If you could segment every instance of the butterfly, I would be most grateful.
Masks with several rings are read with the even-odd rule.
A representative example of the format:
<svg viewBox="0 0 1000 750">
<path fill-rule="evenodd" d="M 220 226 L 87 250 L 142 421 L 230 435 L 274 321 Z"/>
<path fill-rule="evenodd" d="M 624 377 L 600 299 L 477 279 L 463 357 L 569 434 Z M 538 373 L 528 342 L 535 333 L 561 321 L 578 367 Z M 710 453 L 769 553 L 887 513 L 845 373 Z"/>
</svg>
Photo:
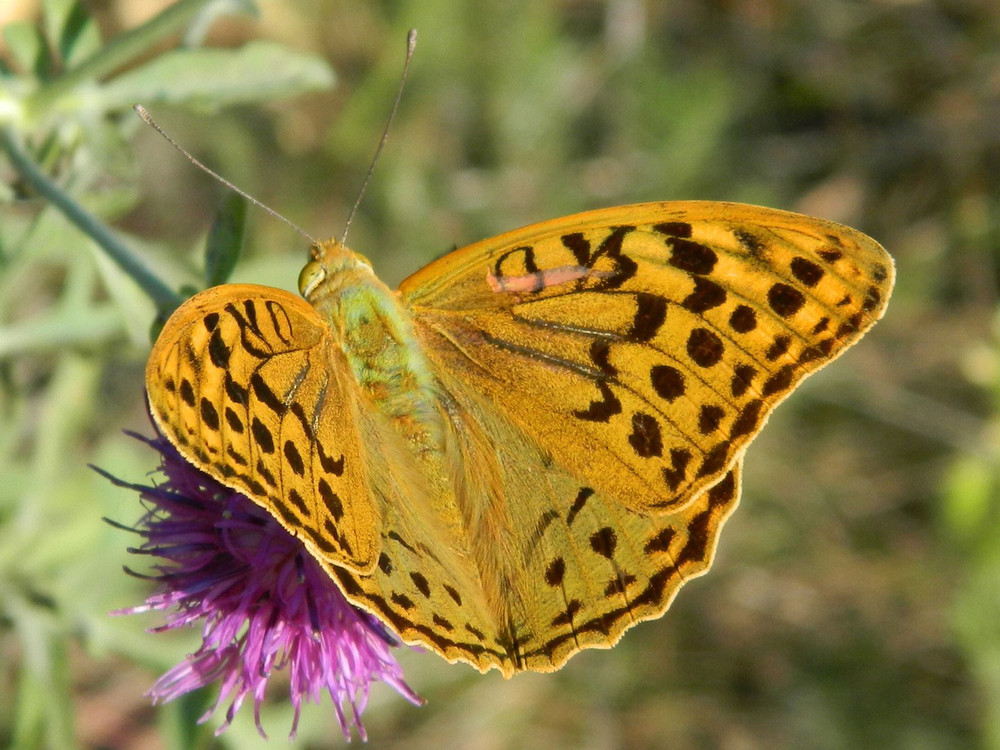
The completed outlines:
<svg viewBox="0 0 1000 750">
<path fill-rule="evenodd" d="M 377 616 L 403 640 L 487 672 L 554 671 L 583 648 L 610 648 L 630 626 L 663 614 L 682 584 L 710 567 L 721 527 L 739 501 L 742 455 L 775 406 L 803 380 L 854 344 L 883 314 L 893 283 L 893 262 L 877 242 L 854 230 L 825 220 L 742 204 L 696 201 L 649 203 L 592 211 L 529 226 L 456 250 L 427 265 L 392 291 L 376 277 L 368 260 L 334 240 L 315 244 L 298 281 L 303 298 L 265 286 L 234 284 L 206 289 L 178 308 L 161 331 L 147 363 L 146 384 L 151 413 L 160 430 L 194 466 L 261 505 L 308 549 L 352 604 Z"/>
</svg>

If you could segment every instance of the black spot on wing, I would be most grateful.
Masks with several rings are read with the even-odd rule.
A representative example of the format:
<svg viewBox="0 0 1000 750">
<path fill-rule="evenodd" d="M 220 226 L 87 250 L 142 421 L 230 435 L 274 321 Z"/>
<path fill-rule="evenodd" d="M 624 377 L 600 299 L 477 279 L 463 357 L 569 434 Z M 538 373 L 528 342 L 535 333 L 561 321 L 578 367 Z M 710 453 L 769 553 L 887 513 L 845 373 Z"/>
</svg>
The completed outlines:
<svg viewBox="0 0 1000 750">
<path fill-rule="evenodd" d="M 557 587 L 561 586 L 564 578 L 566 568 L 564 559 L 561 556 L 550 561 L 546 569 L 545 578 L 547 584 L 551 587 Z"/>
<path fill-rule="evenodd" d="M 246 300 L 243 312 L 233 303 L 226 304 L 224 309 L 229 313 L 236 323 L 240 330 L 240 339 L 242 348 L 251 355 L 259 359 L 268 359 L 273 353 L 267 341 L 261 333 L 256 323 L 256 309 L 251 300 Z"/>
<path fill-rule="evenodd" d="M 261 421 L 258 417 L 254 416 L 251 423 L 251 432 L 257 445 L 261 451 L 267 454 L 274 454 L 275 447 L 272 435 L 270 431 Z"/>
<path fill-rule="evenodd" d="M 384 552 L 381 552 L 379 556 L 377 564 L 379 568 L 385 575 L 389 575 L 392 573 L 393 567 L 391 560 Z"/>
<path fill-rule="evenodd" d="M 556 627 L 573 624 L 573 620 L 582 608 L 582 604 L 578 599 L 574 599 L 566 603 L 566 610 L 552 620 L 551 625 Z"/>
<path fill-rule="evenodd" d="M 431 593 L 428 581 L 422 574 L 416 571 L 411 571 L 410 576 L 411 580 L 419 591 L 425 598 L 429 598 Z"/>
<path fill-rule="evenodd" d="M 667 238 L 666 243 L 671 252 L 669 263 L 675 267 L 693 274 L 704 275 L 710 274 L 714 269 L 718 259 L 717 255 L 710 247 L 694 241 L 678 238 Z"/>
<path fill-rule="evenodd" d="M 760 422 L 760 416 L 764 403 L 761 399 L 753 399 L 746 404 L 733 424 L 730 431 L 730 437 L 735 438 L 751 433 L 756 429 Z"/>
<path fill-rule="evenodd" d="M 791 270 L 793 274 L 797 279 L 808 287 L 814 287 L 822 278 L 825 274 L 824 270 L 814 262 L 802 257 L 795 257 L 791 263 Z"/>
<path fill-rule="evenodd" d="M 582 233 L 569 233 L 561 236 L 561 240 L 564 246 L 572 252 L 579 266 L 585 266 L 589 263 L 591 252 L 591 247 L 590 242 L 586 239 Z"/>
<path fill-rule="evenodd" d="M 597 385 L 601 393 L 601 400 L 593 400 L 586 410 L 574 410 L 573 415 L 582 420 L 597 422 L 609 422 L 612 417 L 622 412 L 621 402 L 614 394 L 606 382 L 600 380 Z"/>
<path fill-rule="evenodd" d="M 672 237 L 689 238 L 692 233 L 692 228 L 690 223 L 684 222 L 663 222 L 652 226 L 653 231 Z"/>
<path fill-rule="evenodd" d="M 298 511 L 300 515 L 307 518 L 310 517 L 310 510 L 304 499 L 298 491 L 293 488 L 289 490 L 288 495 L 289 499 Z"/>
<path fill-rule="evenodd" d="M 591 547 L 594 552 L 608 559 L 613 559 L 617 543 L 617 537 L 615 531 L 610 527 L 603 527 L 591 535 L 590 542 Z"/>
<path fill-rule="evenodd" d="M 567 525 L 571 525 L 588 500 L 594 493 L 593 489 L 586 487 L 581 487 L 577 496 L 574 500 L 567 515 L 566 521 Z"/>
<path fill-rule="evenodd" d="M 202 397 L 200 403 L 200 410 L 203 423 L 213 431 L 218 432 L 220 425 L 220 421 L 218 413 L 214 406 L 207 398 Z"/>
<path fill-rule="evenodd" d="M 752 308 L 741 304 L 734 309 L 730 316 L 729 324 L 733 330 L 739 333 L 747 333 L 755 329 L 757 325 L 756 314 Z"/>
<path fill-rule="evenodd" d="M 226 405 L 225 412 L 225 417 L 228 425 L 235 433 L 242 434 L 244 431 L 245 427 L 239 415 L 230 407 Z"/>
<path fill-rule="evenodd" d="M 662 455 L 663 445 L 660 426 L 656 418 L 651 415 L 643 413 L 634 413 L 632 419 L 632 432 L 629 436 L 628 440 L 636 455 L 642 458 L 658 457 Z"/>
<path fill-rule="evenodd" d="M 705 328 L 696 328 L 691 331 L 687 343 L 687 351 L 692 360 L 699 366 L 703 368 L 712 367 L 720 361 L 724 352 L 724 347 L 721 339 L 715 332 Z"/>
<path fill-rule="evenodd" d="M 248 402 L 248 390 L 234 380 L 227 370 L 224 380 L 224 385 L 228 398 L 235 403 L 242 406 L 246 406 Z"/>
<path fill-rule="evenodd" d="M 768 302 L 775 313 L 784 318 L 789 318 L 799 311 L 805 303 L 805 297 L 800 291 L 786 284 L 778 282 L 772 285 L 768 292 Z"/>
<path fill-rule="evenodd" d="M 496 260 L 493 270 L 493 275 L 499 278 L 506 276 L 519 276 L 537 273 L 539 269 L 535 260 L 534 248 L 530 246 L 518 246 L 505 252 Z M 520 265 L 516 265 L 514 269 L 505 269 L 505 265 L 509 258 L 515 258 L 519 255 L 522 256 L 519 261 Z M 513 273 L 505 272 L 507 270 L 515 271 Z"/>
<path fill-rule="evenodd" d="M 283 449 L 286 460 L 289 467 L 296 475 L 302 477 L 305 473 L 305 468 L 303 460 L 299 451 L 295 444 L 290 440 L 286 440 Z"/>
<path fill-rule="evenodd" d="M 443 587 L 448 594 L 452 599 L 458 606 L 462 606 L 462 599 L 459 592 L 455 588 L 448 584 L 443 584 Z"/>
<path fill-rule="evenodd" d="M 327 481 L 322 477 L 318 480 L 317 489 L 326 509 L 329 514 L 335 521 L 339 521 L 344 515 L 344 511 L 342 502 L 338 495 L 334 492 Z"/>
<path fill-rule="evenodd" d="M 610 377 L 615 377 L 618 373 L 617 369 L 610 363 L 610 342 L 605 339 L 594 339 L 590 347 L 590 356 L 592 361 L 605 376 Z"/>
<path fill-rule="evenodd" d="M 210 361 L 217 367 L 221 369 L 227 368 L 231 354 L 231 348 L 227 346 L 222 337 L 220 329 L 215 328 L 212 333 L 209 342 L 208 349 Z"/>
<path fill-rule="evenodd" d="M 188 406 L 193 407 L 195 406 L 196 400 L 192 385 L 187 378 L 182 378 L 181 385 L 179 391 L 181 398 Z"/>
<path fill-rule="evenodd" d="M 685 394 L 685 379 L 683 374 L 675 368 L 669 365 L 656 365 L 650 369 L 651 383 L 657 395 L 669 402 L 673 401 Z"/>
<path fill-rule="evenodd" d="M 274 332 L 286 346 L 291 346 L 292 338 L 294 334 L 289 316 L 283 305 L 273 300 L 267 300 L 265 304 Z"/>
<path fill-rule="evenodd" d="M 416 550 L 395 531 L 391 531 L 386 535 L 389 540 L 394 541 L 411 553 L 416 555 Z"/>
<path fill-rule="evenodd" d="M 258 399 L 280 417 L 284 415 L 288 408 L 284 402 L 280 399 L 276 395 L 267 384 L 259 372 L 254 372 L 249 383 L 254 394 Z"/>
<path fill-rule="evenodd" d="M 700 407 L 699 422 L 699 432 L 702 434 L 708 434 L 717 430 L 721 422 L 725 415 L 725 411 L 719 405 L 704 404 Z"/>
<path fill-rule="evenodd" d="M 695 290 L 685 298 L 680 305 L 694 314 L 702 314 L 709 310 L 724 304 L 727 298 L 727 293 L 721 286 L 706 278 L 694 276 Z"/>
<path fill-rule="evenodd" d="M 343 453 L 340 458 L 335 460 L 330 456 L 326 454 L 321 444 L 314 442 L 313 444 L 315 448 L 323 470 L 336 476 L 342 476 L 344 469 L 344 463 L 345 459 Z"/>
<path fill-rule="evenodd" d="M 613 269 L 610 275 L 603 278 L 593 285 L 593 290 L 617 289 L 628 280 L 635 276 L 638 269 L 637 263 L 629 257 L 621 253 L 624 237 L 629 233 L 635 230 L 635 226 L 620 226 L 614 228 L 607 238 L 602 242 L 598 250 L 594 252 L 586 266 L 592 269 L 599 258 L 603 256 L 612 259 Z"/>
<path fill-rule="evenodd" d="M 791 336 L 782 334 L 775 337 L 772 344 L 768 349 L 765 354 L 766 359 L 773 362 L 786 353 L 787 353 L 791 344 Z"/>
<path fill-rule="evenodd" d="M 761 394 L 766 397 L 777 393 L 787 391 L 793 379 L 796 369 L 794 365 L 785 365 L 769 377 L 765 382 L 761 391 Z"/>
<path fill-rule="evenodd" d="M 723 469 L 729 456 L 730 446 L 729 441 L 722 441 L 715 446 L 706 454 L 698 471 L 698 477 L 707 476 L 718 472 Z"/>
<path fill-rule="evenodd" d="M 559 514 L 555 510 L 549 509 L 542 514 L 537 522 L 529 544 L 529 549 L 533 550 L 541 539 L 547 529 L 552 522 L 559 518 Z"/>
<path fill-rule="evenodd" d="M 691 460 L 692 456 L 691 452 L 687 449 L 681 448 L 674 448 L 670 450 L 671 467 L 663 467 L 662 472 L 666 483 L 672 491 L 676 491 L 686 476 L 687 467 Z"/>
<path fill-rule="evenodd" d="M 670 545 L 676 534 L 673 528 L 667 527 L 662 529 L 647 542 L 644 549 L 647 554 L 669 552 Z"/>
<path fill-rule="evenodd" d="M 734 235 L 749 255 L 759 258 L 763 256 L 766 245 L 760 238 L 746 229 L 738 229 L 734 231 Z"/>
<path fill-rule="evenodd" d="M 636 310 L 630 330 L 626 335 L 629 340 L 642 343 L 648 342 L 654 338 L 665 320 L 667 311 L 667 300 L 659 295 L 644 292 L 636 294 Z"/>
<path fill-rule="evenodd" d="M 755 368 L 746 364 L 736 365 L 731 381 L 731 392 L 734 397 L 740 397 L 744 395 L 750 387 L 757 372 Z"/>
</svg>

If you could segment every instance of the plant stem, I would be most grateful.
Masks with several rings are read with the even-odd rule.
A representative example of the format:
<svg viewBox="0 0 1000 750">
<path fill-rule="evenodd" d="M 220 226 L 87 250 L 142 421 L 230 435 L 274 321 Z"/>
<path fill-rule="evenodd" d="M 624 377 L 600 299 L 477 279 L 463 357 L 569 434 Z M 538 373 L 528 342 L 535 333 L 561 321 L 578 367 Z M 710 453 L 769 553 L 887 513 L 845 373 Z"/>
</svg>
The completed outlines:
<svg viewBox="0 0 1000 750">
<path fill-rule="evenodd" d="M 91 238 L 146 292 L 160 310 L 173 310 L 184 300 L 160 280 L 107 226 L 81 206 L 43 173 L 21 146 L 17 138 L 6 128 L 0 128 L 0 144 L 21 176 L 41 195 L 60 210 L 70 221 Z"/>
</svg>

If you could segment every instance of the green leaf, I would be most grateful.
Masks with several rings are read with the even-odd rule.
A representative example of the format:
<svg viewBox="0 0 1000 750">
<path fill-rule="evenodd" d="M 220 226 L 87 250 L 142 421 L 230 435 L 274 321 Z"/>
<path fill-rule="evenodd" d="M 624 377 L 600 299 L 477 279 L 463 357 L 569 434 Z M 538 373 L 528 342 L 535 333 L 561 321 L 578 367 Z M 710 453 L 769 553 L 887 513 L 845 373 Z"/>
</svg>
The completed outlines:
<svg viewBox="0 0 1000 750">
<path fill-rule="evenodd" d="M 205 41 L 211 28 L 218 18 L 228 15 L 243 15 L 256 20 L 260 18 L 260 12 L 257 0 L 217 0 L 207 6 L 193 18 L 182 38 L 182 47 L 200 47 L 205 46 Z"/>
<path fill-rule="evenodd" d="M 43 6 L 45 30 L 51 49 L 57 50 L 64 69 L 71 68 L 98 50 L 101 44 L 100 34 L 87 9 L 77 0 L 46 0 Z"/>
<path fill-rule="evenodd" d="M 58 103 L 63 106 L 62 100 L 75 90 L 87 87 L 84 94 L 88 105 L 95 101 L 88 86 L 107 77 L 148 54 L 168 37 L 175 34 L 210 6 L 222 2 L 229 4 L 226 0 L 177 0 L 145 23 L 113 38 L 84 60 L 80 62 L 40 90 L 32 103 L 32 108 L 39 112 L 45 112 Z M 68 13 L 72 9 L 64 4 L 72 0 L 48 0 L 51 6 L 49 32 L 51 38 L 61 39 L 66 26 L 71 24 Z"/>
<path fill-rule="evenodd" d="M 56 38 L 58 50 L 66 68 L 72 68 L 91 56 L 101 47 L 101 36 L 98 27 L 85 8 L 80 2 L 73 2 L 66 17 L 65 22 L 60 35 Z"/>
<path fill-rule="evenodd" d="M 243 197 L 235 193 L 229 193 L 215 218 L 207 240 L 205 264 L 205 280 L 207 286 L 215 286 L 226 282 L 232 273 L 240 255 L 244 239 L 247 202 Z"/>
<path fill-rule="evenodd" d="M 31 72 L 41 78 L 46 77 L 51 71 L 51 62 L 45 42 L 39 29 L 30 22 L 13 22 L 2 27 L 3 37 L 11 55 L 23 72 Z"/>
<path fill-rule="evenodd" d="M 327 90 L 333 87 L 336 78 L 326 61 L 315 55 L 301 53 L 274 42 L 251 42 L 236 50 L 220 49 L 187 49 L 168 52 L 110 81 L 99 93 L 105 110 L 123 109 L 137 103 L 150 104 L 165 103 L 190 105 L 212 112 L 231 104 L 263 102 L 317 90 Z"/>
<path fill-rule="evenodd" d="M 69 17 L 73 10 L 73 6 L 77 4 L 75 0 L 43 0 L 42 7 L 43 18 L 42 22 L 48 39 L 57 41 L 62 37 Z"/>
</svg>

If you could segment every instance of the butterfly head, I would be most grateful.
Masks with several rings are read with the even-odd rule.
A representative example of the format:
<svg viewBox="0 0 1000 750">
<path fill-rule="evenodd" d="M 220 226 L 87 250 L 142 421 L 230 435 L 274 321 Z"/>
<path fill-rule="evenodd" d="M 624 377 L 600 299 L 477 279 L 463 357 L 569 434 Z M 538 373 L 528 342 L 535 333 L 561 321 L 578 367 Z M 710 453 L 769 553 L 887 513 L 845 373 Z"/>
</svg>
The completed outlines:
<svg viewBox="0 0 1000 750">
<path fill-rule="evenodd" d="M 310 250 L 311 258 L 300 273 L 298 283 L 300 294 L 311 303 L 316 304 L 320 297 L 330 294 L 335 294 L 342 288 L 356 284 L 363 278 L 368 279 L 374 276 L 371 262 L 365 257 L 349 249 L 339 241 L 332 239 L 327 241 L 316 243 Z"/>
</svg>

